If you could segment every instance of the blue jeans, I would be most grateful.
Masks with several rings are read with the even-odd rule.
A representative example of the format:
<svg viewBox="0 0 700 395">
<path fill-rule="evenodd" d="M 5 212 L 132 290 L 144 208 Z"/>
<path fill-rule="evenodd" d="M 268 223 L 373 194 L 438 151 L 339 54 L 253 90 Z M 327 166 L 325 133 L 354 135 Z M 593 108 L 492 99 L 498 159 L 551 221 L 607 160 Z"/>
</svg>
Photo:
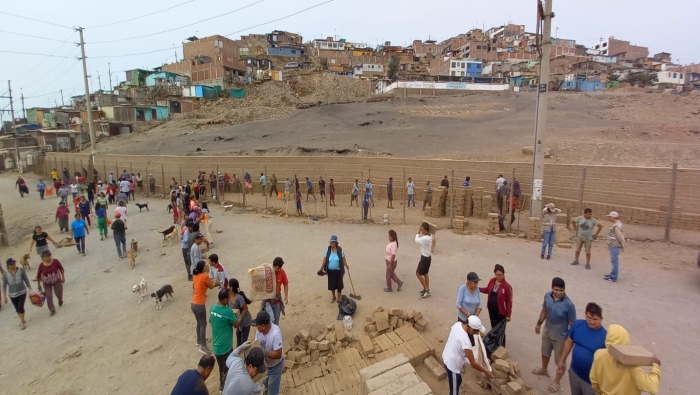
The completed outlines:
<svg viewBox="0 0 700 395">
<path fill-rule="evenodd" d="M 547 246 L 548 244 L 548 251 L 547 255 L 551 255 L 552 253 L 553 246 L 556 239 L 556 231 L 553 231 L 549 232 L 545 231 L 544 233 L 543 231 L 543 236 L 541 254 L 544 254 Z"/>
<path fill-rule="evenodd" d="M 80 236 L 82 237 L 74 237 L 75 243 L 76 241 L 76 246 L 79 253 L 84 253 L 85 251 L 85 236 Z"/>
<path fill-rule="evenodd" d="M 282 372 L 284 365 L 284 358 L 278 364 L 273 367 L 267 368 L 268 376 L 264 379 L 265 389 L 263 393 L 265 395 L 278 395 L 280 390 L 281 382 L 281 378 Z"/>
<path fill-rule="evenodd" d="M 611 259 L 612 268 L 611 272 L 608 276 L 613 280 L 617 280 L 618 278 L 619 260 L 619 255 L 621 251 L 621 247 L 609 246 L 609 250 Z"/>
<path fill-rule="evenodd" d="M 113 234 L 114 239 L 119 257 L 123 256 L 122 255 L 122 250 L 125 255 L 127 251 L 126 248 L 126 239 L 125 235 Z"/>
<path fill-rule="evenodd" d="M 408 194 L 408 202 L 407 206 L 410 207 L 411 202 L 413 202 L 413 207 L 415 207 L 415 195 L 413 194 Z"/>
</svg>

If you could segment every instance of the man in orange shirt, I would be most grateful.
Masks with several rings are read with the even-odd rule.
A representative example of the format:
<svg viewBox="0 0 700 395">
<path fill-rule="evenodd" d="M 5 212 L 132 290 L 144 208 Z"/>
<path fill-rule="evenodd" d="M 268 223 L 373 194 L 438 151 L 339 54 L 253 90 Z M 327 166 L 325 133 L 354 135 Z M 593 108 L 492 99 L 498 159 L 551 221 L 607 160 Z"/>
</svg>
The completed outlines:
<svg viewBox="0 0 700 395">
<path fill-rule="evenodd" d="M 272 318 L 275 325 L 279 325 L 280 314 L 285 314 L 285 304 L 288 304 L 288 278 L 285 271 L 282 267 L 285 263 L 281 257 L 276 257 L 273 261 L 273 267 L 275 272 L 276 282 L 276 295 L 274 299 L 264 300 L 260 309 L 267 311 Z M 282 287 L 284 287 L 284 298 L 282 298 Z"/>
</svg>

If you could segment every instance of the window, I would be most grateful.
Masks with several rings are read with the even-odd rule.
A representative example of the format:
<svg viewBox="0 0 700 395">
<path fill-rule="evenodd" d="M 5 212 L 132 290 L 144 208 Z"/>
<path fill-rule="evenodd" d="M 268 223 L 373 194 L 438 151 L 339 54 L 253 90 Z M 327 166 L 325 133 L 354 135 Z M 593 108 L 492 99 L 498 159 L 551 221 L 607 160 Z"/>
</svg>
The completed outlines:
<svg viewBox="0 0 700 395">
<path fill-rule="evenodd" d="M 452 67 L 455 68 L 457 67 L 456 64 L 457 63 L 453 61 L 452 63 Z"/>
<path fill-rule="evenodd" d="M 599 49 L 600 47 L 600 45 L 596 45 L 595 48 L 595 49 Z"/>
<path fill-rule="evenodd" d="M 298 52 L 295 50 L 291 50 L 292 55 L 293 54 L 296 54 Z"/>
<path fill-rule="evenodd" d="M 677 73 L 674 72 L 673 74 L 673 78 L 677 78 Z"/>
<path fill-rule="evenodd" d="M 608 43 L 606 41 L 604 44 L 603 42 L 603 47 L 607 47 Z"/>
<path fill-rule="evenodd" d="M 681 73 L 679 78 L 682 79 L 684 78 L 684 75 L 682 74 Z"/>
</svg>

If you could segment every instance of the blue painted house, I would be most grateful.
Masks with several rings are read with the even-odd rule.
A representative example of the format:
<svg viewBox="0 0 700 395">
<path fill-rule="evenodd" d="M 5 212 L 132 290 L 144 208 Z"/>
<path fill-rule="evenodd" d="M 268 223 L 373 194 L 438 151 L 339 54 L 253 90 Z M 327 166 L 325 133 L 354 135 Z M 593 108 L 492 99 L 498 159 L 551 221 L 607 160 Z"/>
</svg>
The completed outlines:
<svg viewBox="0 0 700 395">
<path fill-rule="evenodd" d="M 169 72 L 158 72 L 146 76 L 145 81 L 146 86 L 167 85 L 180 85 L 184 86 L 187 85 L 188 81 L 187 77 L 175 73 Z"/>
<path fill-rule="evenodd" d="M 217 99 L 219 95 L 219 91 L 215 87 L 200 85 L 193 85 L 195 86 L 190 86 L 183 89 L 183 97 L 195 97 L 213 100 Z"/>
<path fill-rule="evenodd" d="M 170 110 L 168 106 L 160 106 L 156 105 L 151 107 L 152 117 L 152 119 L 159 120 L 165 120 L 169 118 Z"/>
<path fill-rule="evenodd" d="M 294 57 L 298 57 L 302 56 L 304 52 L 302 48 L 296 47 L 278 46 L 272 47 L 272 46 L 267 48 L 267 55 L 281 56 Z"/>
</svg>

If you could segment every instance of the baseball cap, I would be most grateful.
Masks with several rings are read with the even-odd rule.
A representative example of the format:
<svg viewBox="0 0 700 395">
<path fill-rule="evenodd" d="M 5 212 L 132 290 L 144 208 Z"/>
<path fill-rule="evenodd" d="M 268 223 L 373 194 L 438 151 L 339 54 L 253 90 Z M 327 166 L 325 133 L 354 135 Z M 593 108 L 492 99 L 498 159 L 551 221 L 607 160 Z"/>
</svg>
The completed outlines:
<svg viewBox="0 0 700 395">
<path fill-rule="evenodd" d="M 115 212 L 115 218 L 119 218 L 121 217 L 121 213 L 117 212 L 116 214 Z"/>
<path fill-rule="evenodd" d="M 546 204 L 546 207 L 551 208 L 549 209 L 555 208 L 555 204 L 553 203 L 550 203 Z"/>
<path fill-rule="evenodd" d="M 198 232 L 195 236 L 195 240 L 197 239 L 201 239 L 204 238 L 203 234 L 199 233 Z"/>
<path fill-rule="evenodd" d="M 245 359 L 246 365 L 252 365 L 256 367 L 259 374 L 266 372 L 266 366 L 264 360 L 264 353 L 260 347 L 253 347 L 249 352 Z"/>
<path fill-rule="evenodd" d="M 619 216 L 618 212 L 614 211 L 611 211 L 608 215 L 608 217 L 617 218 L 619 218 Z"/>
<path fill-rule="evenodd" d="M 480 318 L 474 315 L 470 315 L 468 319 L 468 326 L 473 329 L 478 330 L 483 333 L 487 332 L 486 331 L 485 328 L 482 324 Z"/>
<path fill-rule="evenodd" d="M 270 323 L 270 318 L 269 314 L 265 311 L 259 311 L 257 315 L 255 320 L 254 320 L 250 323 L 255 326 L 260 325 L 265 325 L 269 323 Z"/>
<path fill-rule="evenodd" d="M 338 237 L 336 235 L 332 235 L 329 242 L 331 242 L 329 243 L 336 242 L 337 244 L 338 240 Z"/>
<path fill-rule="evenodd" d="M 478 275 L 474 272 L 469 272 L 467 276 L 467 280 L 471 282 L 477 282 L 481 280 Z"/>
<path fill-rule="evenodd" d="M 6 265 L 8 266 L 12 264 L 16 264 L 17 261 L 16 260 L 12 258 L 8 258 L 6 261 Z"/>
</svg>

